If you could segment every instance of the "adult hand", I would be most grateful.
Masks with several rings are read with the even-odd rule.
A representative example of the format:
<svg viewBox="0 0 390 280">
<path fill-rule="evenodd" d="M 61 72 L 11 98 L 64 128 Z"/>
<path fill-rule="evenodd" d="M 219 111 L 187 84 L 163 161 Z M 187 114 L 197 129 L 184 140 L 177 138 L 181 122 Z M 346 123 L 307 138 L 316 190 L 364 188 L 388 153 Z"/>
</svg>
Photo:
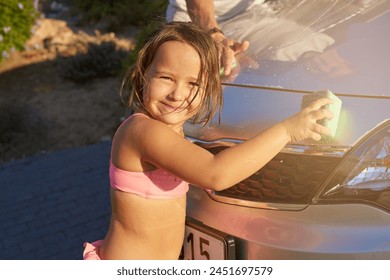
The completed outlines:
<svg viewBox="0 0 390 280">
<path fill-rule="evenodd" d="M 224 34 L 219 32 L 212 34 L 212 36 L 218 44 L 220 48 L 221 64 L 224 70 L 223 74 L 226 76 L 229 76 L 232 70 L 233 66 L 237 64 L 236 55 L 245 51 L 249 48 L 249 41 L 237 42 L 230 38 L 224 36 Z"/>
<path fill-rule="evenodd" d="M 238 54 L 234 56 L 234 57 L 236 61 L 235 66 L 231 68 L 230 73 L 226 76 L 224 69 L 221 70 L 224 71 L 220 73 L 222 74 L 221 78 L 221 81 L 230 83 L 234 81 L 237 77 L 243 68 L 244 69 L 248 68 L 253 69 L 258 69 L 259 67 L 259 63 L 246 53 L 242 52 Z"/>
</svg>

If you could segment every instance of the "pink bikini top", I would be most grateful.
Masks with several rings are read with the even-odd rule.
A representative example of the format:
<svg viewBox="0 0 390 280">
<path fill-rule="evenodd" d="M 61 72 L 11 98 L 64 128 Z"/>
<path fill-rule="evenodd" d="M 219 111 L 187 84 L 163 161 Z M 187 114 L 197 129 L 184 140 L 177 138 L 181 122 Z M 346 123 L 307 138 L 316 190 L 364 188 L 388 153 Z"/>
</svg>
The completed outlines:
<svg viewBox="0 0 390 280">
<path fill-rule="evenodd" d="M 156 169 L 151 171 L 141 172 L 133 172 L 120 169 L 110 163 L 110 183 L 112 188 L 122 191 L 135 194 L 145 198 L 160 199 L 165 199 L 178 198 L 184 196 L 187 192 L 189 188 L 188 183 L 182 180 L 162 169 Z"/>
<path fill-rule="evenodd" d="M 134 194 L 144 198 L 159 199 L 169 199 L 182 197 L 186 194 L 189 188 L 189 184 L 166 171 L 162 169 L 158 169 L 142 172 L 135 172 L 123 170 L 118 168 L 110 161 L 109 175 L 110 179 L 110 184 L 112 188 L 121 191 Z M 127 120 L 134 116 L 139 114 L 134 114 L 127 119 Z"/>
</svg>

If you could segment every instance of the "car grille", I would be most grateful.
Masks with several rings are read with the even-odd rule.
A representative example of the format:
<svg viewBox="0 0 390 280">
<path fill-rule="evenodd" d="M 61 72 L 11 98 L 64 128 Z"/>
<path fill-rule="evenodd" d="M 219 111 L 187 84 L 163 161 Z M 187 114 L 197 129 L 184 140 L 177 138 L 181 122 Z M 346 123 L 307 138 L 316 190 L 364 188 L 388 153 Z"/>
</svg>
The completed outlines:
<svg viewBox="0 0 390 280">
<path fill-rule="evenodd" d="M 270 203 L 288 203 L 305 204 L 309 203 L 317 192 L 321 184 L 332 168 L 340 161 L 339 157 L 313 155 L 280 153 L 258 171 L 247 179 L 226 190 L 212 192 L 213 196 L 228 197 L 240 200 Z M 209 148 L 211 152 L 216 153 L 225 147 Z"/>
</svg>

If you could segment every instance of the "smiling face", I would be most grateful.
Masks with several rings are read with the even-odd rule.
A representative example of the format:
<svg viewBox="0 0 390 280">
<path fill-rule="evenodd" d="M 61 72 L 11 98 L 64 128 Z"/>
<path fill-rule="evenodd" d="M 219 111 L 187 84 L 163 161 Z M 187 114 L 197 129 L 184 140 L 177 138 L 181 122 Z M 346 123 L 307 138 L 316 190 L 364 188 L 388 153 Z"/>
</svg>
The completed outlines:
<svg viewBox="0 0 390 280">
<path fill-rule="evenodd" d="M 147 78 L 146 86 L 143 91 L 143 104 L 145 108 L 152 117 L 170 126 L 176 131 L 181 132 L 184 122 L 196 114 L 199 108 L 202 98 L 203 93 L 199 85 L 198 78 L 201 66 L 200 58 L 195 49 L 188 44 L 176 41 L 166 41 L 157 50 L 154 58 L 146 74 Z"/>
<path fill-rule="evenodd" d="M 223 101 L 222 88 L 220 78 L 220 62 L 218 45 L 208 32 L 201 28 L 198 24 L 191 22 L 170 22 L 158 26 L 147 38 L 138 52 L 137 60 L 132 66 L 122 82 L 120 93 L 122 100 L 126 102 L 129 109 L 134 112 L 142 112 L 173 127 L 178 127 L 180 131 L 184 122 L 190 119 L 195 124 L 200 124 L 204 125 L 212 119 L 216 113 L 221 111 Z M 200 81 L 200 89 L 198 87 Z"/>
</svg>

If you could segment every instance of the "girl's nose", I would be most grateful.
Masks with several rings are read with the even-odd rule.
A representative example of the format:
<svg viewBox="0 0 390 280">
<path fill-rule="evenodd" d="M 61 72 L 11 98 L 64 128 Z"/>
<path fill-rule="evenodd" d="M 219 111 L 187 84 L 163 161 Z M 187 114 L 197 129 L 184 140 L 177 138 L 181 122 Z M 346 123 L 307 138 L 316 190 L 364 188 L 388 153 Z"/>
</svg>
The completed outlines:
<svg viewBox="0 0 390 280">
<path fill-rule="evenodd" d="M 181 86 L 180 85 L 176 85 L 173 89 L 172 87 L 171 93 L 169 95 L 170 98 L 175 101 L 180 101 L 184 100 L 185 93 L 185 89 Z"/>
</svg>

